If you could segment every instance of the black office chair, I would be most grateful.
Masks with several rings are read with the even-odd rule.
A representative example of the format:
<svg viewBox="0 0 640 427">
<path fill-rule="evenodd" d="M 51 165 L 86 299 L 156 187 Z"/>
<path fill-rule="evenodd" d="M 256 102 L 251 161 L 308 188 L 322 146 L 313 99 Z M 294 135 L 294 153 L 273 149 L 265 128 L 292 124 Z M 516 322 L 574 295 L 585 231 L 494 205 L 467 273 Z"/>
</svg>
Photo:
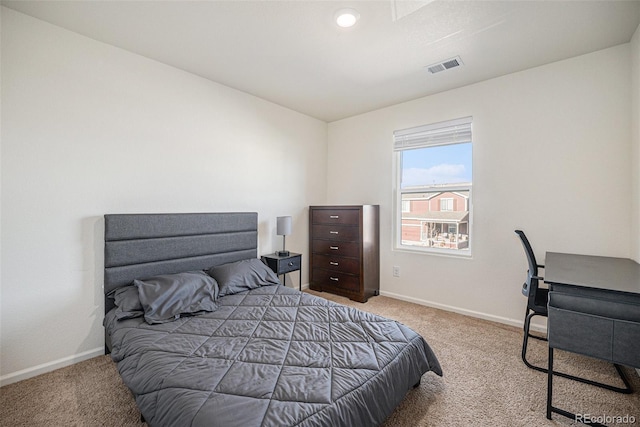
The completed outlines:
<svg viewBox="0 0 640 427">
<path fill-rule="evenodd" d="M 529 268 L 527 272 L 527 277 L 522 287 L 522 294 L 527 297 L 527 304 L 524 325 L 524 334 L 522 350 L 522 359 L 527 367 L 543 372 L 547 372 L 547 369 L 531 364 L 526 358 L 527 347 L 529 338 L 533 338 L 544 341 L 548 339 L 530 333 L 530 326 L 531 320 L 535 315 L 547 317 L 548 313 L 547 304 L 549 290 L 544 288 L 539 288 L 539 283 L 544 280 L 538 273 L 538 268 L 544 268 L 544 265 L 538 264 L 530 244 L 525 234 L 522 230 L 515 230 L 515 232 L 521 239 L 528 262 Z"/>
<path fill-rule="evenodd" d="M 529 268 L 527 272 L 527 278 L 522 287 L 522 294 L 527 297 L 527 305 L 524 326 L 524 334 L 522 350 L 522 359 L 526 366 L 530 368 L 541 372 L 548 373 L 548 369 L 533 365 L 526 358 L 527 347 L 529 338 L 533 338 L 544 341 L 548 341 L 546 337 L 541 337 L 530 333 L 530 322 L 535 315 L 548 317 L 548 300 L 549 290 L 545 288 L 540 288 L 539 283 L 545 279 L 538 275 L 538 268 L 544 268 L 544 265 L 538 264 L 530 244 L 525 234 L 522 230 L 515 230 L 515 232 L 520 238 L 524 248 L 527 257 Z M 620 393 L 629 394 L 633 391 L 628 380 L 625 376 L 618 364 L 614 364 L 618 374 L 624 383 L 624 387 L 618 387 L 556 371 L 552 371 L 554 375 L 599 387 L 614 391 Z"/>
</svg>

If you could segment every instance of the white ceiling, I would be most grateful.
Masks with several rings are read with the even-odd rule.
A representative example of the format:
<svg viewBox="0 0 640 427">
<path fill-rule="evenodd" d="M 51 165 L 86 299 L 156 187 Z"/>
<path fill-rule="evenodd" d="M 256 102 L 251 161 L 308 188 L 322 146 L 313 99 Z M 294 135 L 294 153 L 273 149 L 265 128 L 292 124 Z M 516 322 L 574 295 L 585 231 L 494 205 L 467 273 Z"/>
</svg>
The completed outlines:
<svg viewBox="0 0 640 427">
<path fill-rule="evenodd" d="M 162 62 L 328 122 L 480 81 L 628 42 L 640 23 L 640 1 L 412 1 L 404 0 L 368 1 L 183 1 L 50 1 L 2 1 L 2 5 L 95 39 Z M 333 21 L 334 12 L 344 7 L 354 7 L 362 16 L 352 29 L 340 29 Z M 458 55 L 465 65 L 437 74 L 429 74 L 424 67 Z"/>
</svg>

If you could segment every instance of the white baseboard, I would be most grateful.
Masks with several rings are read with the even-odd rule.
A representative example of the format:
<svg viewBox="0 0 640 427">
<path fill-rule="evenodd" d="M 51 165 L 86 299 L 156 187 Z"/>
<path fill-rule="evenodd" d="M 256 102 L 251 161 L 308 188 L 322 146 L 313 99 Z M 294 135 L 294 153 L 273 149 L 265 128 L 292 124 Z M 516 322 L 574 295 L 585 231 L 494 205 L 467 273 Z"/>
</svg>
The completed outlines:
<svg viewBox="0 0 640 427">
<path fill-rule="evenodd" d="M 0 387 L 40 375 L 64 367 L 105 354 L 104 351 L 104 347 L 89 350 L 84 352 L 46 363 L 5 375 L 0 377 Z"/>
<path fill-rule="evenodd" d="M 409 297 L 403 295 L 385 291 L 380 291 L 380 295 L 386 296 L 397 299 L 422 305 L 440 309 L 482 319 L 496 322 L 522 328 L 524 324 L 524 319 L 513 319 L 500 316 L 497 316 L 475 311 L 447 305 L 434 302 L 417 298 Z M 530 329 L 537 332 L 546 333 L 546 327 L 532 323 Z"/>
</svg>

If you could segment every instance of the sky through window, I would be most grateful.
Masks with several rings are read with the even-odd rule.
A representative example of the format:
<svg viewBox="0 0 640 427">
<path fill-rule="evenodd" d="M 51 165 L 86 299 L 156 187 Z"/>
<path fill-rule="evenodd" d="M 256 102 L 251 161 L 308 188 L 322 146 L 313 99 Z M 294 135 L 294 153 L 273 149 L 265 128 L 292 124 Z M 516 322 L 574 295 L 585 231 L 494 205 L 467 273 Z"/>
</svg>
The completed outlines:
<svg viewBox="0 0 640 427">
<path fill-rule="evenodd" d="M 402 151 L 402 188 L 413 186 L 419 186 L 442 185 L 466 182 L 472 182 L 472 143 L 461 143 L 428 147 Z"/>
</svg>

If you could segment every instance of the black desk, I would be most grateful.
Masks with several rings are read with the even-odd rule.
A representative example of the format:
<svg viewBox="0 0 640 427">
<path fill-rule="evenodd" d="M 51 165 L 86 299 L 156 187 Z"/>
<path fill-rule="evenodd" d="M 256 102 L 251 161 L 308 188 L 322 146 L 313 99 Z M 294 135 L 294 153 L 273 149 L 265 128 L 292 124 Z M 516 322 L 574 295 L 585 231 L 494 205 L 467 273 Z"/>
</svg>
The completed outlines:
<svg viewBox="0 0 640 427">
<path fill-rule="evenodd" d="M 612 296 L 617 292 L 623 292 L 640 294 L 640 265 L 632 259 L 547 252 L 545 259 L 545 282 L 552 288 L 566 286 L 590 288 L 612 291 Z"/>
<path fill-rule="evenodd" d="M 553 348 L 572 352 L 612 362 L 626 385 L 624 389 L 583 379 L 573 378 L 583 382 L 623 393 L 632 393 L 631 388 L 619 364 L 640 368 L 640 265 L 631 259 L 547 252 L 545 259 L 545 281 L 549 286 L 548 321 L 549 360 L 547 398 L 547 418 L 551 419 L 552 411 L 580 422 L 573 413 L 552 406 L 552 388 L 553 375 L 558 373 L 553 371 Z"/>
</svg>

